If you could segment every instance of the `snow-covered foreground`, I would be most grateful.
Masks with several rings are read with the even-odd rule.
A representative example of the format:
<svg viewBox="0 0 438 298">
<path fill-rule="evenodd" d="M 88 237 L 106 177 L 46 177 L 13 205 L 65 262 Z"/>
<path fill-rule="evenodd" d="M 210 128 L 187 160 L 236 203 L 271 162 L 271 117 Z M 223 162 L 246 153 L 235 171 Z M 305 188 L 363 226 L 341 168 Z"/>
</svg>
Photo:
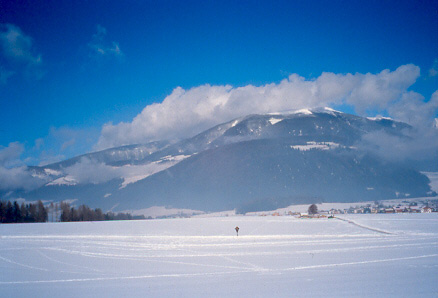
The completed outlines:
<svg viewBox="0 0 438 298">
<path fill-rule="evenodd" d="M 329 296 L 344 297 L 361 296 L 436 297 L 438 293 L 438 214 L 345 215 L 341 219 L 296 219 L 292 217 L 256 217 L 246 216 L 113 222 L 24 224 L 0 225 L 0 292 L 2 297 L 227 297 L 264 297 Z M 240 226 L 239 237 L 234 230 L 236 226 Z"/>
</svg>

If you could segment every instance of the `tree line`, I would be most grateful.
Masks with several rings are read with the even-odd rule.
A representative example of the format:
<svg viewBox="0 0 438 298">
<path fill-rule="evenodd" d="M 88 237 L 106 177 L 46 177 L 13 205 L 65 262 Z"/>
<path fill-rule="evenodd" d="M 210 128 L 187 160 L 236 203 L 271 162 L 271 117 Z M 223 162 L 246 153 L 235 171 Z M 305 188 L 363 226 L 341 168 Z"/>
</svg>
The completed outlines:
<svg viewBox="0 0 438 298">
<path fill-rule="evenodd" d="M 30 203 L 26 204 L 22 203 L 20 206 L 15 200 L 12 204 L 10 201 L 5 202 L 0 200 L 0 217 L 1 223 L 22 223 L 45 222 L 48 220 L 48 214 L 46 209 L 41 201 L 39 201 L 35 204 Z"/>
<path fill-rule="evenodd" d="M 29 203 L 28 204 L 22 203 L 20 206 L 18 202 L 4 201 L 0 201 L 0 223 L 22 223 L 47 222 L 50 216 L 51 221 L 69 222 L 80 221 L 97 221 L 122 220 L 145 219 L 145 216 L 133 216 L 128 213 L 115 213 L 111 212 L 103 213 L 100 208 L 92 209 L 86 205 L 82 205 L 77 208 L 73 207 L 67 202 L 62 202 L 59 204 L 55 204 L 51 203 L 49 206 L 45 207 L 41 200 L 35 204 Z"/>
<path fill-rule="evenodd" d="M 62 202 L 60 207 L 61 211 L 60 222 L 83 221 L 98 221 L 121 220 L 145 219 L 145 216 L 133 216 L 128 213 L 115 213 L 111 212 L 103 213 L 100 208 L 92 209 L 85 205 L 82 205 L 77 208 L 71 207 L 67 202 Z"/>
</svg>

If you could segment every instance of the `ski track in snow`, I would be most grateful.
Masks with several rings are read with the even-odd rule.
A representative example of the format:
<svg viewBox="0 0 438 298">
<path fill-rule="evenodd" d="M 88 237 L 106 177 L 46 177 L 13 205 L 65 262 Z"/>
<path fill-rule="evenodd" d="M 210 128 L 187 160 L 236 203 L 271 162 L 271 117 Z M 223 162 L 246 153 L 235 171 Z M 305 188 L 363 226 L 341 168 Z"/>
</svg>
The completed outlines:
<svg viewBox="0 0 438 298">
<path fill-rule="evenodd" d="M 127 276 L 111 277 L 86 278 L 78 279 L 33 280 L 21 281 L 0 282 L 0 285 L 21 284 L 53 283 L 79 282 L 102 281 L 136 279 L 159 278 L 165 277 L 168 278 L 183 277 L 185 278 L 190 277 L 212 275 L 218 275 L 242 273 L 250 272 L 253 270 L 243 270 L 239 271 L 233 271 L 206 273 L 194 273 L 172 274 L 150 275 Z M 366 264 L 390 262 L 428 258 L 438 257 L 438 254 L 432 254 L 428 255 L 424 255 L 408 257 L 399 258 L 379 259 L 367 261 L 325 264 L 321 265 L 301 266 L 283 269 L 278 269 L 274 270 L 270 269 L 262 269 L 259 271 L 270 271 L 279 272 L 311 269 L 330 268 L 341 266 L 348 266 Z"/>
<path fill-rule="evenodd" d="M 30 269 L 44 271 L 48 271 L 48 269 L 41 268 L 24 264 L 14 261 L 4 257 L 0 256 L 0 260 L 16 265 Z"/>
<path fill-rule="evenodd" d="M 45 254 L 40 250 L 36 251 L 42 256 L 50 261 L 58 263 L 62 265 L 65 265 L 75 267 L 82 269 L 85 269 L 90 270 L 95 272 L 104 273 L 102 272 L 104 271 L 93 268 L 69 263 L 60 261 L 48 256 Z M 80 272 L 69 272 L 72 273 L 82 273 Z M 62 271 L 65 272 L 67 271 Z"/>
<path fill-rule="evenodd" d="M 283 271 L 299 270 L 308 269 L 324 268 L 328 267 L 347 266 L 351 265 L 370 264 L 374 263 L 391 262 L 407 260 L 412 260 L 426 258 L 438 257 L 438 254 L 431 254 L 429 255 L 424 255 L 408 257 L 398 258 L 380 259 L 365 261 L 354 262 L 338 263 L 326 264 L 322 265 L 304 266 L 285 269 Z"/>
<path fill-rule="evenodd" d="M 283 255 L 303 254 L 312 253 L 348 252 L 361 250 L 394 248 L 411 247 L 418 247 L 423 248 L 430 245 L 433 247 L 438 245 L 438 242 L 434 241 L 435 242 L 423 243 L 411 243 L 403 244 L 381 245 L 373 245 L 343 248 L 321 249 L 312 249 L 288 251 L 278 251 L 274 252 L 268 251 L 229 253 L 201 253 L 193 250 L 189 250 L 190 254 L 184 253 L 165 255 L 160 254 L 140 256 L 136 255 L 100 253 L 86 252 L 71 249 L 51 248 L 47 248 L 47 250 L 58 251 L 70 254 L 74 254 L 89 257 L 111 258 L 120 259 L 143 260 L 162 258 L 182 258 L 205 257 L 225 257 L 254 256 Z"/>
<path fill-rule="evenodd" d="M 339 220 L 347 222 L 354 225 L 365 229 L 368 230 L 376 232 L 383 234 L 392 235 L 393 233 L 379 229 L 374 228 L 366 226 L 362 224 L 360 224 L 350 219 L 344 219 L 339 217 L 335 217 Z"/>
<path fill-rule="evenodd" d="M 160 220 L 112 223 L 91 223 L 76 230 L 80 225 L 68 224 L 37 225 L 0 225 L 0 290 L 20 290 L 20 286 L 32 287 L 57 284 L 61 287 L 73 283 L 92 289 L 108 287 L 112 282 L 121 281 L 149 280 L 136 285 L 142 294 L 146 287 L 158 289 L 166 296 L 173 296 L 163 285 L 170 285 L 182 278 L 184 284 L 193 279 L 205 282 L 217 281 L 224 290 L 227 286 L 220 283 L 230 279 L 252 279 L 254 274 L 259 281 L 252 285 L 256 289 L 266 281 L 278 279 L 294 280 L 300 276 L 296 272 L 300 272 L 317 279 L 328 273 L 340 283 L 344 282 L 335 273 L 347 267 L 353 275 L 364 270 L 379 272 L 389 270 L 388 278 L 400 272 L 423 279 L 422 270 L 429 270 L 427 274 L 438 273 L 438 218 L 436 214 L 426 215 L 419 214 L 412 216 L 352 216 L 331 220 L 298 220 L 255 217 L 213 218 L 177 220 Z M 426 296 L 432 296 L 438 289 L 437 285 L 430 285 L 433 293 L 426 292 Z M 233 232 L 238 223 L 241 235 L 237 236 Z M 35 230 L 39 227 L 48 227 L 43 232 Z M 205 235 L 198 235 L 200 225 Z M 401 266 L 395 273 L 393 266 Z M 125 226 L 139 230 L 126 230 Z M 204 227 L 211 231 L 206 233 Z"/>
</svg>

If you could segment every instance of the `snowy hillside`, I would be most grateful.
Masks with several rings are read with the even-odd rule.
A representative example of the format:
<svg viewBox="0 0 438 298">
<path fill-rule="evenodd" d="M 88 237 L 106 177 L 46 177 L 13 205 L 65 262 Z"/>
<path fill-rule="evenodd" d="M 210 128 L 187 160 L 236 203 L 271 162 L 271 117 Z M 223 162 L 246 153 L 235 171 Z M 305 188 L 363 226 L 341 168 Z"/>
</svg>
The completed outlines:
<svg viewBox="0 0 438 298">
<path fill-rule="evenodd" d="M 25 224 L 0 225 L 0 290 L 3 297 L 147 297 L 380 297 L 436 297 L 438 290 L 436 279 L 438 272 L 438 218 L 436 213 L 428 214 L 380 215 L 348 215 L 340 219 L 299 219 L 292 217 L 256 217 L 242 216 L 138 221 Z M 238 237 L 234 229 L 240 227 Z"/>
<path fill-rule="evenodd" d="M 404 163 L 386 160 L 372 152 L 369 138 L 382 135 L 406 139 L 405 132 L 411 129 L 409 125 L 386 118 L 365 118 L 343 113 L 327 108 L 310 110 L 302 110 L 262 115 L 251 115 L 221 124 L 190 138 L 176 142 L 155 142 L 143 145 L 131 145 L 88 154 L 58 163 L 32 169 L 34 176 L 46 181 L 44 186 L 29 192 L 19 191 L 9 193 L 7 199 L 19 198 L 50 201 L 74 200 L 78 203 L 105 209 L 130 210 L 143 209 L 158 206 L 206 211 L 219 211 L 237 209 L 241 212 L 281 208 L 291 204 L 323 202 L 345 202 L 387 199 L 401 197 L 418 197 L 434 195 L 427 177 Z"/>
</svg>

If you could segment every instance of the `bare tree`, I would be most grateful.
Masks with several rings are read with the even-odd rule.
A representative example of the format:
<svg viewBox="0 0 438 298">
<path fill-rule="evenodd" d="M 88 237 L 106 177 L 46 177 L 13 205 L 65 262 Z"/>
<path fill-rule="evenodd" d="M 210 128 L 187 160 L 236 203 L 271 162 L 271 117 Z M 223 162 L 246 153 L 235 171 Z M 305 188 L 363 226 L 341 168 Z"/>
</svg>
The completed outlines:
<svg viewBox="0 0 438 298">
<path fill-rule="evenodd" d="M 313 215 L 318 213 L 318 209 L 316 205 L 315 204 L 311 204 L 313 205 L 310 205 L 308 209 L 308 213 L 309 215 Z"/>
</svg>

